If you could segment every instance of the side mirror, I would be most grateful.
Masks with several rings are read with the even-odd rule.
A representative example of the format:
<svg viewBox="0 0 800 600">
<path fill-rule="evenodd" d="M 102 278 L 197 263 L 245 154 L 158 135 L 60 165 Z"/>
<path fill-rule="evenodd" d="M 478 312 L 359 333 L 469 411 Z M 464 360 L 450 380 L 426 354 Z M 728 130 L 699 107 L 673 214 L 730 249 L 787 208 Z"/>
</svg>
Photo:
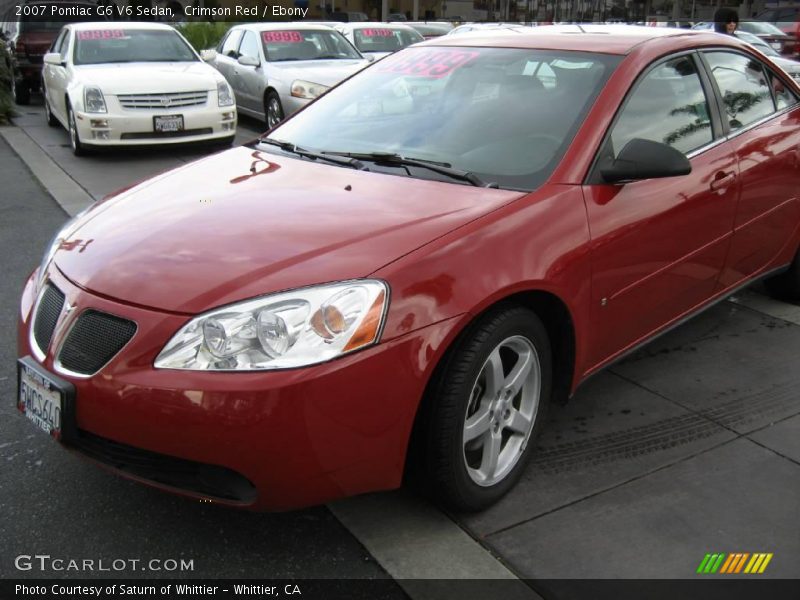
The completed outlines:
<svg viewBox="0 0 800 600">
<path fill-rule="evenodd" d="M 238 58 L 238 62 L 240 65 L 247 66 L 256 67 L 260 66 L 260 62 L 258 58 L 250 56 L 241 56 Z"/>
<path fill-rule="evenodd" d="M 66 66 L 61 54 L 54 52 L 47 52 L 43 58 L 43 63 L 56 66 Z"/>
<path fill-rule="evenodd" d="M 212 62 L 217 58 L 217 53 L 215 49 L 208 49 L 200 51 L 200 55 L 201 59 L 205 62 Z"/>
<path fill-rule="evenodd" d="M 684 154 L 665 144 L 649 140 L 634 138 L 624 146 L 617 157 L 609 167 L 601 169 L 601 174 L 604 181 L 608 183 L 622 183 L 646 179 L 670 177 L 691 174 L 691 164 Z"/>
</svg>

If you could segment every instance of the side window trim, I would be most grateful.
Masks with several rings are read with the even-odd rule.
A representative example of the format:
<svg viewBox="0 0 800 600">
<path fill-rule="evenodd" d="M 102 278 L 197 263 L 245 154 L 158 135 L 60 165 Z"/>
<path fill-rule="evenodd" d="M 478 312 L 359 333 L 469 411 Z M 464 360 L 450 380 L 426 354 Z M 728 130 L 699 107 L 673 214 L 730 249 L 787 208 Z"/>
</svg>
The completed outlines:
<svg viewBox="0 0 800 600">
<path fill-rule="evenodd" d="M 236 56 L 233 60 L 238 60 L 242 55 L 240 51 L 243 43 L 248 32 L 246 29 L 242 29 L 240 37 L 238 43 L 236 47 Z"/>
<path fill-rule="evenodd" d="M 707 79 L 701 72 L 705 67 L 701 65 L 697 50 L 685 50 L 662 57 L 649 64 L 645 70 L 641 72 L 628 89 L 612 120 L 606 130 L 582 185 L 599 185 L 604 183 L 600 173 L 600 162 L 604 151 L 610 139 L 615 126 L 642 82 L 648 77 L 650 73 L 664 64 L 677 58 L 687 57 L 692 61 L 699 76 L 704 95 L 709 106 L 709 114 L 712 125 L 712 141 L 690 152 L 686 155 L 691 158 L 716 145 L 725 139 L 721 126 L 723 121 L 717 103 L 709 99 L 711 90 L 707 86 Z"/>
</svg>

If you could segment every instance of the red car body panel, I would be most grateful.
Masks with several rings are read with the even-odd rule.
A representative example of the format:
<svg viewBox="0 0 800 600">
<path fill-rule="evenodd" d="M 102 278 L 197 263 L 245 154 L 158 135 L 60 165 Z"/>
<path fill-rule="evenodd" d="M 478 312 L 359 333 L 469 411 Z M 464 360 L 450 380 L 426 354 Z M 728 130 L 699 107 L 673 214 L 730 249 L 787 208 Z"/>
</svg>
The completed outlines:
<svg viewBox="0 0 800 600">
<path fill-rule="evenodd" d="M 433 181 L 417 181 L 412 195 L 401 184 L 405 179 L 285 158 L 241 147 L 194 163 L 136 187 L 105 202 L 56 255 L 55 262 L 76 284 L 101 296 L 122 299 L 127 303 L 186 314 L 277 291 L 331 281 L 361 278 L 399 256 L 522 195 L 518 192 L 461 186 L 459 195 L 450 193 L 452 185 Z M 209 171 L 214 172 L 214 180 L 195 187 L 186 182 L 205 180 Z M 170 293 L 165 293 L 164 282 L 169 282 Z M 223 285 L 209 285 L 210 281 L 222 281 Z M 128 226 L 135 219 L 137 228 Z"/>
<path fill-rule="evenodd" d="M 51 278 L 78 310 L 88 306 L 113 314 L 123 314 L 137 322 L 138 331 L 127 347 L 103 370 L 114 377 L 72 378 L 77 394 L 77 427 L 110 440 L 167 455 L 230 468 L 247 477 L 259 491 L 258 501 L 251 508 L 280 510 L 315 504 L 364 491 L 395 488 L 401 483 L 408 437 L 427 377 L 450 339 L 455 322 L 441 322 L 395 340 L 329 363 L 301 369 L 252 373 L 191 373 L 152 369 L 153 360 L 162 347 L 160 341 L 169 337 L 186 321 L 184 317 L 127 305 L 87 293 L 55 271 Z M 17 347 L 20 357 L 33 354 L 28 337 L 30 310 L 33 304 L 33 286 L 30 280 L 23 293 Z M 52 355 L 42 365 L 55 373 Z M 330 394 L 334 389 L 347 391 L 341 394 Z M 387 388 L 386 381 L 398 381 Z"/>
<path fill-rule="evenodd" d="M 443 38 L 425 45 L 547 47 L 627 54 L 600 93 L 561 162 L 545 184 L 528 194 L 362 172 L 242 149 L 219 154 L 144 183 L 102 203 L 57 253 L 49 275 L 78 311 L 91 307 L 134 320 L 139 329 L 128 345 L 95 377 L 69 379 L 77 389 L 77 426 L 98 436 L 155 452 L 234 469 L 259 489 L 253 508 L 284 509 L 314 504 L 341 496 L 395 487 L 400 484 L 411 429 L 429 378 L 454 339 L 484 310 L 511 295 L 534 292 L 561 302 L 570 318 L 575 344 L 571 390 L 594 371 L 755 276 L 790 263 L 799 244 L 800 106 L 739 133 L 691 158 L 691 175 L 619 185 L 591 185 L 586 177 L 622 99 L 643 69 L 662 56 L 695 47 L 733 47 L 748 54 L 747 44 L 715 35 L 654 30 L 621 36 L 537 34 L 491 38 Z M 300 369 L 247 373 L 191 372 L 153 369 L 153 362 L 168 339 L 196 313 L 245 298 L 317 283 L 363 277 L 379 278 L 390 284 L 391 300 L 380 344 L 327 363 Z M 32 355 L 29 333 L 34 291 L 33 278 L 25 287 L 20 310 L 19 355 Z M 52 355 L 42 365 L 53 372 Z M 785 82 L 800 95 L 796 82 Z"/>
</svg>

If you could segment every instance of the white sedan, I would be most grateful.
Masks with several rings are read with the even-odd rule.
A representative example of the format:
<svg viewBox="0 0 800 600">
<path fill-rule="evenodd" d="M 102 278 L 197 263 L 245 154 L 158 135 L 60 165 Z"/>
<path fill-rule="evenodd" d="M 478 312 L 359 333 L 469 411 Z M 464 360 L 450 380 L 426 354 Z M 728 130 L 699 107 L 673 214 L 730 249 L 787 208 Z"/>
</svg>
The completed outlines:
<svg viewBox="0 0 800 600">
<path fill-rule="evenodd" d="M 424 41 L 424 37 L 410 26 L 399 23 L 362 22 L 358 23 L 344 23 L 336 25 L 335 29 L 341 33 L 365 56 L 378 59 L 412 44 Z"/>
<path fill-rule="evenodd" d="M 185 39 L 172 26 L 154 23 L 121 22 L 69 24 L 64 27 L 44 58 L 43 77 L 46 117 L 50 125 L 62 124 L 69 132 L 73 152 L 80 156 L 87 148 L 114 145 L 141 145 L 209 141 L 230 144 L 235 136 L 237 117 L 234 93 L 220 73 L 202 61 Z"/>
</svg>

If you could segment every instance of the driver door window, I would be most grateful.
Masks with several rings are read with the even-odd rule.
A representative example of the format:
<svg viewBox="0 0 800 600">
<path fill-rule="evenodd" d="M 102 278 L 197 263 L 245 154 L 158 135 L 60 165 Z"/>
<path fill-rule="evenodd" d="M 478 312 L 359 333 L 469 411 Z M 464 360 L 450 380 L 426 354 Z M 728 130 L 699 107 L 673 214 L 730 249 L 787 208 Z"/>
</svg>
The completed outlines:
<svg viewBox="0 0 800 600">
<path fill-rule="evenodd" d="M 686 154 L 711 142 L 713 138 L 709 107 L 695 64 L 690 57 L 684 56 L 666 62 L 652 69 L 637 86 L 624 107 L 611 133 L 613 159 L 631 139 L 641 138 L 666 144 Z"/>
</svg>

